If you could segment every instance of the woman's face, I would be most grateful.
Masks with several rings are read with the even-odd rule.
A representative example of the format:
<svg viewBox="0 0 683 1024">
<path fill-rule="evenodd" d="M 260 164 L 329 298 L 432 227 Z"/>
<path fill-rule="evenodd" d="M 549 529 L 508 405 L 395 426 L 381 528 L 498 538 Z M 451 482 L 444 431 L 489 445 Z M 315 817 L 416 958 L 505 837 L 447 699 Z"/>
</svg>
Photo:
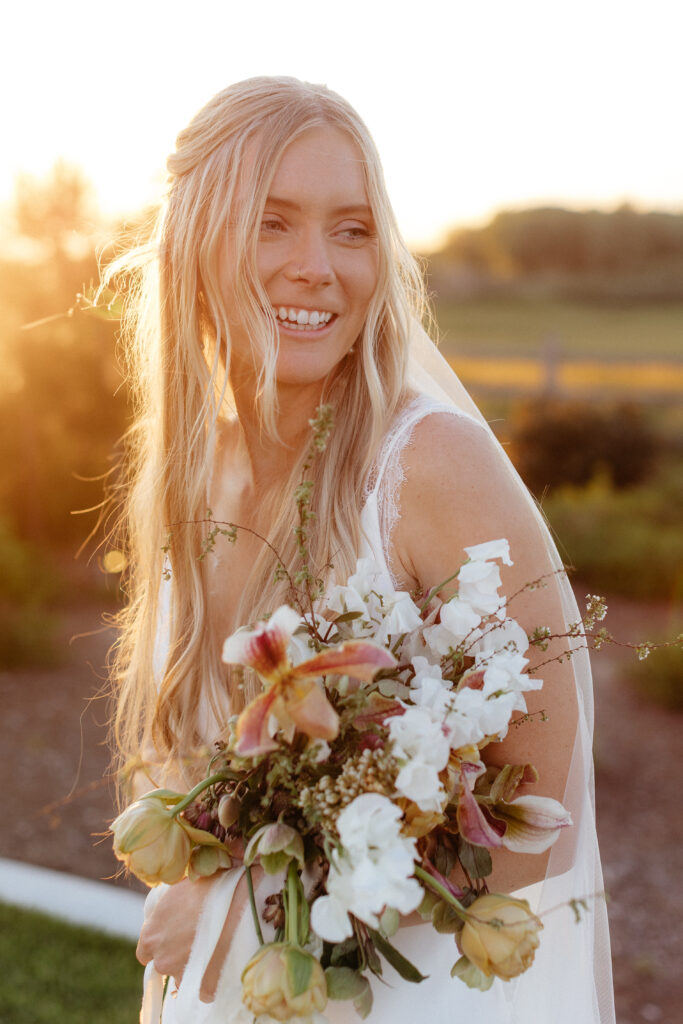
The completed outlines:
<svg viewBox="0 0 683 1024">
<path fill-rule="evenodd" d="M 359 337 L 378 281 L 378 244 L 366 190 L 360 150 L 343 131 L 328 126 L 308 130 L 287 147 L 272 182 L 259 231 L 257 270 L 278 323 L 279 341 L 277 380 L 284 384 L 306 384 L 324 379 L 343 359 Z M 233 358 L 246 369 L 254 365 L 246 330 L 237 323 L 231 329 Z M 226 252 L 221 273 L 228 300 L 232 289 L 232 261 Z"/>
</svg>

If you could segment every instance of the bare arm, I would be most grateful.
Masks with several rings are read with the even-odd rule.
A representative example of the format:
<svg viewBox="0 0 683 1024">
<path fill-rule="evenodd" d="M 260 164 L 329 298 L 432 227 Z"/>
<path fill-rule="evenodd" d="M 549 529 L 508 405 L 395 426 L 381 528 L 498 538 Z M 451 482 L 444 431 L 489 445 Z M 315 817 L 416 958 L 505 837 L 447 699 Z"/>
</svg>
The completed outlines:
<svg viewBox="0 0 683 1024">
<path fill-rule="evenodd" d="M 429 416 L 417 425 L 412 444 L 404 454 L 405 481 L 401 493 L 401 515 L 393 539 L 393 564 L 405 574 L 405 579 L 426 588 L 434 587 L 455 571 L 466 557 L 464 547 L 503 537 L 508 539 L 514 566 L 501 568 L 502 591 L 508 598 L 529 582 L 552 571 L 541 530 L 487 432 L 472 421 L 444 413 Z M 577 704 L 571 663 L 545 665 L 538 675 L 544 680 L 543 689 L 526 694 L 529 713 L 545 710 L 549 720 L 543 722 L 540 715 L 510 730 L 502 743 L 490 744 L 482 753 L 489 764 L 532 763 L 540 774 L 536 792 L 562 801 L 572 754 L 577 722 Z M 536 626 L 548 625 L 554 634 L 567 632 L 557 582 L 552 577 L 545 588 L 521 593 L 508 610 L 529 633 Z M 494 856 L 494 872 L 488 886 L 499 891 L 514 891 L 544 877 L 549 854 L 515 854 L 499 849 Z M 531 648 L 529 672 L 534 676 L 534 664 L 549 659 L 566 647 L 565 641 L 556 641 L 545 654 Z"/>
</svg>

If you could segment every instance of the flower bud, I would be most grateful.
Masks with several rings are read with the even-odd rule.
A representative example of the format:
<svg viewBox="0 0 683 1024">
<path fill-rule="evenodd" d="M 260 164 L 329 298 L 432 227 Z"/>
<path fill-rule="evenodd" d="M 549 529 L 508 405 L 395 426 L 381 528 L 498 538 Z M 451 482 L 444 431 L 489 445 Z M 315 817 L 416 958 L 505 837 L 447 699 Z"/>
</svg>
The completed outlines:
<svg viewBox="0 0 683 1024">
<path fill-rule="evenodd" d="M 262 947 L 248 963 L 242 974 L 242 1002 L 257 1017 L 261 1014 L 267 1014 L 278 1021 L 285 1022 L 296 1016 L 309 1017 L 314 1013 L 322 1011 L 327 1002 L 327 985 L 325 975 L 320 963 L 313 955 L 297 946 L 286 943 L 273 943 Z"/>
<path fill-rule="evenodd" d="M 244 863 L 249 865 L 258 857 L 265 872 L 269 874 L 275 874 L 287 867 L 291 860 L 296 860 L 300 868 L 304 866 L 304 851 L 303 840 L 297 831 L 289 826 L 280 822 L 276 822 L 260 828 L 251 839 L 245 851 Z"/>
<path fill-rule="evenodd" d="M 146 884 L 153 887 L 161 883 L 173 884 L 184 876 L 191 853 L 192 843 L 187 833 L 168 805 L 180 801 L 180 794 L 170 794 L 166 791 L 155 791 L 136 801 L 120 814 L 111 825 L 114 841 L 114 854 L 135 875 Z"/>
<path fill-rule="evenodd" d="M 218 804 L 218 809 L 217 813 L 219 822 L 226 830 L 237 822 L 239 816 L 240 806 L 240 802 L 233 794 L 227 794 L 222 796 Z"/>
<path fill-rule="evenodd" d="M 543 926 L 540 920 L 531 911 L 527 901 L 516 899 L 506 895 L 492 893 L 478 897 L 468 908 L 468 917 L 458 938 L 458 942 L 461 952 L 488 977 L 494 974 L 506 981 L 523 973 L 532 964 L 539 941 L 538 933 Z"/>
<path fill-rule="evenodd" d="M 220 846 L 197 846 L 192 850 L 188 867 L 188 877 L 193 881 L 203 877 L 210 877 L 218 871 L 232 866 L 232 859 L 226 849 Z"/>
</svg>

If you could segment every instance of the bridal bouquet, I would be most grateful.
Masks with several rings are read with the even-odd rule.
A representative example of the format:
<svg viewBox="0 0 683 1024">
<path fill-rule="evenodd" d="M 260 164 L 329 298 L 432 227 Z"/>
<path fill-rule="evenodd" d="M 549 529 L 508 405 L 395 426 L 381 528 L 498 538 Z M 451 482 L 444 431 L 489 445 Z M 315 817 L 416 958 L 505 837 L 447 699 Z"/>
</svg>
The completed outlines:
<svg viewBox="0 0 683 1024">
<path fill-rule="evenodd" d="M 372 560 L 360 558 L 354 574 L 304 611 L 284 605 L 254 628 L 242 628 L 224 642 L 223 661 L 250 669 L 262 682 L 262 691 L 230 723 L 229 734 L 218 744 L 206 778 L 188 794 L 156 789 L 127 808 L 112 824 L 116 856 L 149 885 L 209 875 L 242 862 L 247 873 L 258 951 L 243 967 L 241 1000 L 250 1012 L 283 1021 L 315 1018 L 330 999 L 350 999 L 362 1018 L 372 1010 L 369 974 L 381 975 L 383 959 L 410 983 L 424 977 L 391 943 L 404 915 L 416 912 L 438 932 L 452 934 L 459 951 L 451 972 L 472 987 L 487 989 L 495 978 L 512 979 L 531 965 L 543 925 L 524 900 L 487 890 L 496 849 L 540 854 L 572 823 L 564 807 L 551 798 L 517 791 L 538 779 L 533 764 L 487 765 L 481 756 L 485 746 L 503 740 L 511 724 L 527 715 L 524 692 L 543 686 L 525 672 L 529 645 L 546 646 L 550 633 L 541 627 L 529 636 L 509 614 L 501 590 L 500 563 L 511 565 L 508 542 L 502 539 L 464 549 L 468 557 L 456 573 L 457 591 L 448 601 L 439 599 L 443 584 L 416 601 L 407 593 L 395 591 Z M 258 907 L 250 872 L 255 865 L 282 878 L 281 890 Z M 605 610 L 595 598 L 592 618 L 600 618 Z"/>
</svg>

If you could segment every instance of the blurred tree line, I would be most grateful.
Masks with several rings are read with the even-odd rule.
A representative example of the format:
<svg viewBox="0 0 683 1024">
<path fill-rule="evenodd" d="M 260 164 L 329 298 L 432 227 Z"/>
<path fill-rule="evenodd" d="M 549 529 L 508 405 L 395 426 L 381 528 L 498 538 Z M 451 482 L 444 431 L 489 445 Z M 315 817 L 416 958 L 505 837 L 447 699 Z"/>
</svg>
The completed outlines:
<svg viewBox="0 0 683 1024">
<path fill-rule="evenodd" d="M 663 212 L 638 212 L 627 203 L 610 212 L 591 210 L 575 211 L 557 207 L 545 207 L 497 213 L 484 227 L 456 229 L 439 252 L 430 256 L 430 275 L 439 298 L 455 298 L 459 294 L 511 292 L 542 290 L 573 298 L 648 300 L 683 299 L 683 214 Z"/>
<path fill-rule="evenodd" d="M 59 163 L 45 180 L 17 179 L 9 232 L 0 255 L 0 346 L 3 367 L 0 388 L 0 663 L 11 666 L 26 660 L 50 660 L 48 603 L 58 594 L 61 573 L 97 522 L 98 512 L 74 514 L 102 503 L 104 475 L 113 468 L 113 453 L 128 421 L 127 400 L 115 359 L 116 324 L 77 308 L 77 297 L 98 281 L 96 246 L 103 232 L 92 204 L 89 184 L 77 169 Z"/>
<path fill-rule="evenodd" d="M 72 514 L 99 503 L 102 496 L 101 476 L 111 467 L 113 447 L 125 428 L 128 404 L 115 359 L 116 324 L 77 308 L 77 296 L 97 283 L 96 237 L 101 230 L 92 213 L 89 186 L 78 170 L 59 163 L 44 182 L 22 177 L 17 183 L 14 209 L 16 240 L 34 243 L 21 256 L 3 256 L 0 266 L 0 329 L 5 371 L 0 387 L 0 446 L 4 456 L 0 468 L 0 506 L 5 521 L 19 538 L 55 549 L 77 546 L 94 523 Z"/>
</svg>

